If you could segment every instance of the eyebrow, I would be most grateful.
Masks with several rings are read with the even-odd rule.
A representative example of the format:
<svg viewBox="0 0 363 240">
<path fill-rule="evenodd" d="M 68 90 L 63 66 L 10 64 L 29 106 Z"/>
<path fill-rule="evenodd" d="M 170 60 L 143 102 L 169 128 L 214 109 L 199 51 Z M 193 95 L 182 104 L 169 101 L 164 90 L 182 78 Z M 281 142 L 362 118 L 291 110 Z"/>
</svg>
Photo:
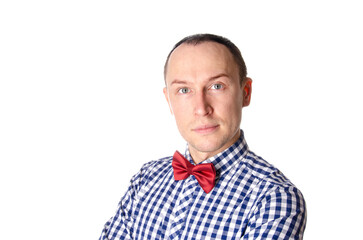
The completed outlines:
<svg viewBox="0 0 363 240">
<path fill-rule="evenodd" d="M 224 73 L 220 73 L 222 74 L 219 74 L 210 78 L 209 81 L 213 81 L 214 80 L 222 77 L 226 77 L 226 78 L 230 79 L 229 75 Z"/>
<path fill-rule="evenodd" d="M 224 77 L 228 77 L 226 78 L 230 79 L 229 75 L 224 73 L 221 73 L 209 78 L 208 81 L 208 82 L 213 81 L 219 78 Z M 170 85 L 170 86 L 174 84 L 187 84 L 188 82 L 189 81 L 176 79 L 172 81 Z"/>
<path fill-rule="evenodd" d="M 172 81 L 170 85 L 177 84 L 186 84 L 187 82 L 187 81 L 175 79 L 175 80 Z"/>
</svg>

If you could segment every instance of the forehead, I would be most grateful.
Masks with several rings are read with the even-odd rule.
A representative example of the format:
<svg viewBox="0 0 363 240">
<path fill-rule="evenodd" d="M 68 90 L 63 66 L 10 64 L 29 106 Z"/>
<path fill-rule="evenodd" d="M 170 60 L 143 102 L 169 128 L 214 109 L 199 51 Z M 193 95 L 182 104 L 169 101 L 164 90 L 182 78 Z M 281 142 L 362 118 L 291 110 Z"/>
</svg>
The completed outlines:
<svg viewBox="0 0 363 240">
<path fill-rule="evenodd" d="M 221 44 L 213 42 L 204 42 L 196 45 L 192 44 L 188 44 L 184 43 L 177 47 L 170 56 L 167 66 L 166 77 L 168 80 L 168 77 L 180 76 L 180 75 L 184 76 L 190 74 L 221 74 L 219 73 L 233 74 L 237 71 L 238 72 L 237 64 L 236 64 L 232 55 L 227 47 Z"/>
</svg>

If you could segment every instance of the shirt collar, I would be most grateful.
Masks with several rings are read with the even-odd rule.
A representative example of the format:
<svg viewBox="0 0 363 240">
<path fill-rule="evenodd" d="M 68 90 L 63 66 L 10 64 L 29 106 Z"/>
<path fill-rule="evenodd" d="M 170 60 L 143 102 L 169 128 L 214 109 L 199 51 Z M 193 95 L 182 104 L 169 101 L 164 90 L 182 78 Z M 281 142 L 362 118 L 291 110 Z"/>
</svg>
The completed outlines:
<svg viewBox="0 0 363 240">
<path fill-rule="evenodd" d="M 214 156 L 211 157 L 200 163 L 213 163 L 217 172 L 219 174 L 224 171 L 228 170 L 234 163 L 237 159 L 239 159 L 243 158 L 246 154 L 248 150 L 248 146 L 245 140 L 243 130 L 240 130 L 241 132 L 239 139 L 233 144 L 230 147 Z M 185 153 L 185 156 L 194 166 L 195 164 L 190 154 L 189 149 L 187 146 Z"/>
</svg>

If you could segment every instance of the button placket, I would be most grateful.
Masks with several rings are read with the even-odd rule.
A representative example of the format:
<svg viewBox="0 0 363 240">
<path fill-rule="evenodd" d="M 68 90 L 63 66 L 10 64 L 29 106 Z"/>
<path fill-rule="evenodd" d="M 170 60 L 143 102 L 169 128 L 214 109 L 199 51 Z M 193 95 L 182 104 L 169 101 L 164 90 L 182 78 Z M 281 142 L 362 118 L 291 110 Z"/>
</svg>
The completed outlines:
<svg viewBox="0 0 363 240">
<path fill-rule="evenodd" d="M 180 196 L 177 201 L 177 206 L 176 204 L 175 210 L 174 217 L 171 224 L 170 233 L 170 239 L 178 239 L 180 235 L 180 231 L 183 227 L 186 221 L 187 214 L 189 211 L 196 192 L 196 187 L 199 187 L 197 181 L 195 177 L 191 175 L 191 176 L 187 178 L 184 182 L 182 190 Z"/>
</svg>

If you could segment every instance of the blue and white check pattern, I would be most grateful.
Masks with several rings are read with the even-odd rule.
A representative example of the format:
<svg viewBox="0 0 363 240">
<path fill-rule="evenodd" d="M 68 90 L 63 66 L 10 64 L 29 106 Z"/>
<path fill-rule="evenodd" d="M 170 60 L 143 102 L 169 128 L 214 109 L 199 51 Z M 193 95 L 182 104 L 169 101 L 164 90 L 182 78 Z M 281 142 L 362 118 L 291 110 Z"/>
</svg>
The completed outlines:
<svg viewBox="0 0 363 240">
<path fill-rule="evenodd" d="M 130 187 L 120 202 L 116 214 L 106 224 L 99 239 L 220 239 L 302 239 L 306 221 L 306 212 L 304 199 L 299 190 L 277 169 L 249 150 L 241 131 L 241 138 L 228 149 L 202 163 L 213 162 L 217 171 L 216 185 L 210 193 L 206 195 L 193 175 L 182 181 L 175 181 L 173 177 L 172 156 L 145 164 L 140 171 L 132 178 Z M 187 149 L 185 156 L 189 161 L 194 163 Z"/>
</svg>

